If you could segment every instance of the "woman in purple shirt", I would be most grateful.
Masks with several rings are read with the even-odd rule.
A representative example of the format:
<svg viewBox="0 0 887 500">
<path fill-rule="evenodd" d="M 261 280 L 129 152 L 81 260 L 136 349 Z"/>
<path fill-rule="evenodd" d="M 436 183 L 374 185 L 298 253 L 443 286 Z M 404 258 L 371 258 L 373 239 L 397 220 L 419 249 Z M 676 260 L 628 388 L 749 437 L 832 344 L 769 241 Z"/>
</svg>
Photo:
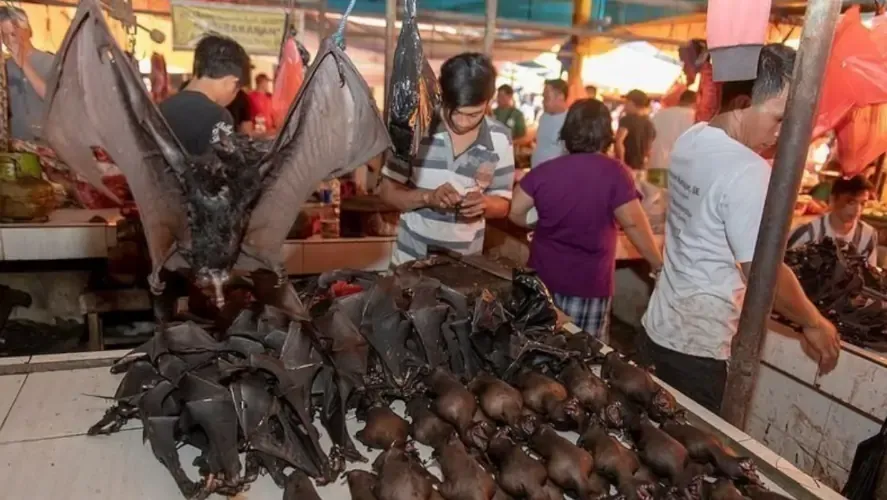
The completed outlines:
<svg viewBox="0 0 887 500">
<path fill-rule="evenodd" d="M 662 266 L 661 252 L 653 237 L 649 222 L 641 206 L 635 184 L 629 172 L 621 162 L 603 154 L 614 141 L 610 113 L 602 102 L 592 99 L 575 102 L 568 112 L 560 137 L 569 154 L 541 164 L 525 176 L 514 191 L 509 218 L 518 225 L 529 227 L 526 216 L 534 206 L 539 214 L 531 245 L 530 264 L 553 293 L 557 306 L 585 331 L 607 340 L 610 307 L 614 289 L 615 255 L 619 232 L 618 224 L 656 273 Z"/>
</svg>

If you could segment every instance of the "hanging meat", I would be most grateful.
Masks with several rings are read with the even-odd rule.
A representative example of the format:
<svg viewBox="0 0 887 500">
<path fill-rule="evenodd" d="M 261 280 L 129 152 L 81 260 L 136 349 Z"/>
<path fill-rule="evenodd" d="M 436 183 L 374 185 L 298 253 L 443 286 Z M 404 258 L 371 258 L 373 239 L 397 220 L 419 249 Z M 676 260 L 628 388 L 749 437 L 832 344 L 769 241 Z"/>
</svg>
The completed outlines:
<svg viewBox="0 0 887 500">
<path fill-rule="evenodd" d="M 272 94 L 272 119 L 274 124 L 283 123 L 290 106 L 295 99 L 304 81 L 304 68 L 303 59 L 299 50 L 298 43 L 293 36 L 287 36 L 282 45 L 278 68 L 274 80 L 274 88 Z"/>
<path fill-rule="evenodd" d="M 156 52 L 151 55 L 151 71 L 150 75 L 151 91 L 152 99 L 156 104 L 164 100 L 169 96 L 170 90 L 169 77 L 167 72 L 167 68 L 164 56 Z"/>
</svg>

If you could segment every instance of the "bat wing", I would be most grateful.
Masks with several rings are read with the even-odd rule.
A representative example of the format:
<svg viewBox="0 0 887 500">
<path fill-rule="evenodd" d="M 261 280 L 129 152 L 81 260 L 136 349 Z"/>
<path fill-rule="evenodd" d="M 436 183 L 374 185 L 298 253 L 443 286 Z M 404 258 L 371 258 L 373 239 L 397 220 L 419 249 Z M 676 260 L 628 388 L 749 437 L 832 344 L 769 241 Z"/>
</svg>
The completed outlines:
<svg viewBox="0 0 887 500">
<path fill-rule="evenodd" d="M 323 44 L 311 67 L 282 127 L 269 155 L 263 160 L 260 168 L 267 172 L 269 184 L 259 199 L 251 215 L 243 242 L 260 262 L 246 262 L 243 257 L 236 267 L 248 271 L 280 261 L 283 243 L 297 218 L 301 205 L 322 180 L 344 174 L 367 162 L 389 148 L 390 142 L 386 127 L 380 116 L 368 86 L 346 54 L 328 39 Z"/>
<path fill-rule="evenodd" d="M 186 237 L 186 215 L 180 186 L 171 169 L 182 169 L 186 164 L 186 155 L 158 110 L 151 101 L 138 73 L 111 35 L 97 0 L 83 0 L 58 52 L 47 86 L 44 132 L 45 138 L 64 162 L 112 199 L 118 199 L 102 184 L 101 175 L 90 146 L 100 146 L 107 151 L 126 177 L 138 206 L 155 269 L 160 265 L 175 242 Z"/>
</svg>

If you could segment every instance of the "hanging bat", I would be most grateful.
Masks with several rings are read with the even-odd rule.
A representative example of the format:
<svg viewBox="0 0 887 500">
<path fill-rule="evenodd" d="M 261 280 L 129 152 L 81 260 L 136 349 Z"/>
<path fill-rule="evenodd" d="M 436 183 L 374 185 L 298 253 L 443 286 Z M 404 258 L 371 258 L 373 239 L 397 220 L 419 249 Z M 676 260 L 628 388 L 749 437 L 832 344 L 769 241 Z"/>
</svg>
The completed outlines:
<svg viewBox="0 0 887 500">
<path fill-rule="evenodd" d="M 101 182 L 101 174 L 92 155 L 91 146 L 103 146 L 126 176 L 142 218 L 152 264 L 149 282 L 155 295 L 163 292 L 160 270 L 190 271 L 200 287 L 213 289 L 217 307 L 224 304 L 223 287 L 234 273 L 252 275 L 259 300 L 276 305 L 295 317 L 305 317 L 294 291 L 287 283 L 281 256 L 284 240 L 296 220 L 301 204 L 323 179 L 347 173 L 388 149 L 391 142 L 368 86 L 343 50 L 344 17 L 335 36 L 323 42 L 277 137 L 269 142 L 255 141 L 239 134 L 223 140 L 199 158 L 187 154 L 150 98 L 136 69 L 113 39 L 96 0 L 82 0 L 58 54 L 47 87 L 45 137 L 64 162 L 110 198 L 117 199 Z"/>
</svg>

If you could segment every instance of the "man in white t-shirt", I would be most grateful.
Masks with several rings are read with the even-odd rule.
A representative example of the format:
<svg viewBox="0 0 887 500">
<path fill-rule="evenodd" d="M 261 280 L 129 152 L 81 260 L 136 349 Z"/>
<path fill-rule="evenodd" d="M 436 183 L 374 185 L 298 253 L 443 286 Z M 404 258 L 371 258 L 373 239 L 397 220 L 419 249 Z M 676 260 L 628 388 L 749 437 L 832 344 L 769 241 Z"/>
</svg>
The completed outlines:
<svg viewBox="0 0 887 500">
<path fill-rule="evenodd" d="M 660 378 L 714 412 L 719 412 L 734 338 L 746 288 L 745 279 L 751 266 L 770 175 L 769 164 L 757 153 L 774 145 L 780 129 L 795 58 L 795 50 L 779 45 L 767 45 L 761 51 L 757 80 L 725 83 L 721 111 L 711 122 L 695 124 L 676 141 L 669 166 L 669 208 L 667 217 L 664 266 L 642 321 L 647 333 L 647 354 Z M 816 359 L 822 372 L 829 372 L 836 364 L 840 346 L 835 328 L 806 297 L 797 279 L 786 265 L 779 268 L 774 309 L 802 327 L 808 351 Z"/>
<path fill-rule="evenodd" d="M 565 120 L 568 108 L 567 103 L 568 85 L 562 80 L 550 80 L 545 83 L 543 94 L 543 102 L 544 112 L 539 120 L 536 135 L 536 146 L 531 159 L 531 169 L 547 161 L 565 155 L 566 151 L 560 139 L 560 132 Z"/>
<path fill-rule="evenodd" d="M 652 117 L 652 121 L 656 134 L 650 153 L 649 168 L 654 169 L 667 169 L 671 152 L 675 143 L 680 136 L 695 123 L 695 109 L 696 93 L 688 90 L 681 94 L 679 104 L 675 106 L 661 110 Z"/>
</svg>

